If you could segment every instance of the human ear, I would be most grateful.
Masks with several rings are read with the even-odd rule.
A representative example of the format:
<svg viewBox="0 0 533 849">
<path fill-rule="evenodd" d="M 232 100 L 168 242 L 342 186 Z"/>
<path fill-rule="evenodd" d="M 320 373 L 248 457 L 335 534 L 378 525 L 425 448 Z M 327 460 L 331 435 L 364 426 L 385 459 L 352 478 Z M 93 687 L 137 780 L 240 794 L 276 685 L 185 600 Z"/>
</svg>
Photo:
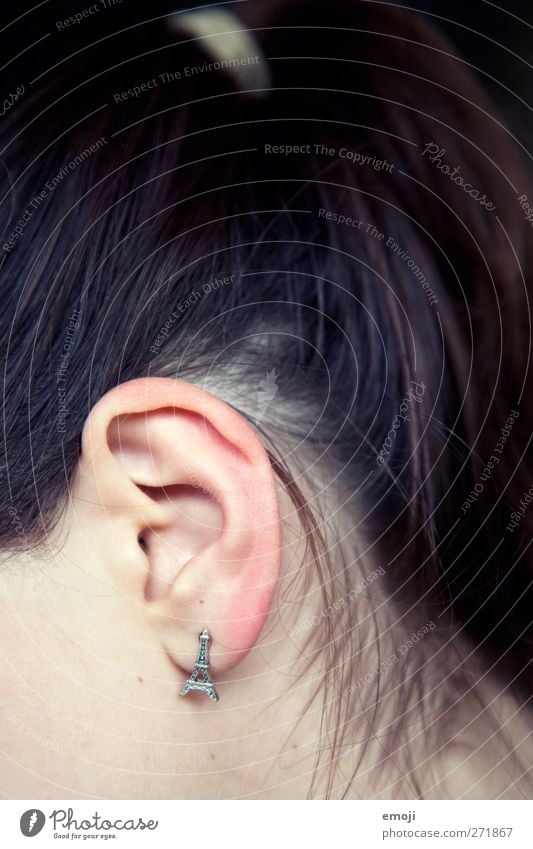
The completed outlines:
<svg viewBox="0 0 533 849">
<path fill-rule="evenodd" d="M 206 627 L 210 635 L 210 665 L 213 673 L 231 670 L 256 643 L 270 611 L 280 572 L 281 550 L 278 493 L 271 463 L 258 435 L 246 419 L 219 398 L 190 383 L 166 378 L 147 378 L 124 383 L 109 391 L 90 412 L 82 434 L 82 448 L 74 490 L 77 526 L 87 529 L 92 547 L 97 549 L 115 586 L 135 603 L 136 616 L 145 618 L 162 650 L 183 670 L 191 671 L 196 660 L 199 633 Z"/>
</svg>

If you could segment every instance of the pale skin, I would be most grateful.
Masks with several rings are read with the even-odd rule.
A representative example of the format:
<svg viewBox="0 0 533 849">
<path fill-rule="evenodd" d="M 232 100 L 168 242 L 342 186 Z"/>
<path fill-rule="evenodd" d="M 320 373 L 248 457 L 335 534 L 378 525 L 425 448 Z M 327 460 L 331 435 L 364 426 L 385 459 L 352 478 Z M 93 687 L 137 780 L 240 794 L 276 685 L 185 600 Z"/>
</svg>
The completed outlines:
<svg viewBox="0 0 533 849">
<path fill-rule="evenodd" d="M 285 604 L 284 581 L 303 565 L 305 544 L 294 506 L 276 479 L 258 434 L 247 421 L 224 402 L 199 387 L 173 379 L 149 378 L 113 388 L 89 413 L 83 434 L 81 456 L 62 521 L 38 551 L 15 556 L 2 568 L 0 586 L 0 632 L 2 691 L 0 702 L 0 791 L 5 798 L 65 799 L 74 798 L 307 798 L 320 736 L 321 700 L 307 703 L 322 672 L 318 657 L 301 674 L 305 639 L 286 638 L 296 619 L 312 617 L 320 607 L 319 594 L 310 592 L 296 612 Z M 483 777 L 498 755 L 496 744 L 464 763 L 466 748 L 483 730 L 470 731 L 435 766 L 442 775 L 462 763 L 447 788 L 429 795 L 488 797 L 499 795 Z M 178 696 L 196 661 L 199 631 L 209 629 L 210 671 L 221 698 L 216 704 L 201 692 Z M 392 795 L 383 787 L 366 793 L 363 777 L 348 796 Z M 339 783 L 354 759 L 355 743 L 341 756 Z M 524 720 L 515 718 L 508 721 L 516 746 L 523 737 Z M 499 697 L 498 708 L 508 718 L 517 709 L 510 697 Z"/>
</svg>

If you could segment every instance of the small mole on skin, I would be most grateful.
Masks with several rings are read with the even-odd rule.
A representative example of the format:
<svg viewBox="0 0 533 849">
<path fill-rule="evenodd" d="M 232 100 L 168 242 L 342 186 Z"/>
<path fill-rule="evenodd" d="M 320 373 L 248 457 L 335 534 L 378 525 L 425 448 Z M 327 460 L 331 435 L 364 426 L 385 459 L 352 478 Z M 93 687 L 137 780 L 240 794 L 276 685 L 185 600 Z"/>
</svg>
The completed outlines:
<svg viewBox="0 0 533 849">
<path fill-rule="evenodd" d="M 138 681 L 141 683 L 143 683 L 143 678 L 140 676 L 138 676 Z"/>
<path fill-rule="evenodd" d="M 211 759 L 215 759 L 215 755 L 214 753 L 210 753 L 210 757 Z"/>
<path fill-rule="evenodd" d="M 204 600 L 200 600 L 200 604 L 204 604 Z"/>
</svg>

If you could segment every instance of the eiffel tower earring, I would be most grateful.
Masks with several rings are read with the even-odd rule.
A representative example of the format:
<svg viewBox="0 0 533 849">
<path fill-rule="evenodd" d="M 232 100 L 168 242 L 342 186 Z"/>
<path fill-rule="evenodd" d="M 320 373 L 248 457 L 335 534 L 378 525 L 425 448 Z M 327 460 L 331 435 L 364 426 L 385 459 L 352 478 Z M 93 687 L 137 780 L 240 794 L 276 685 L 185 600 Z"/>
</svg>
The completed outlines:
<svg viewBox="0 0 533 849">
<path fill-rule="evenodd" d="M 192 673 L 178 694 L 184 696 L 194 690 L 203 691 L 208 694 L 210 699 L 214 701 L 219 701 L 219 696 L 212 681 L 209 673 L 208 652 L 207 644 L 210 638 L 206 628 L 199 634 L 200 643 L 198 657 Z"/>
</svg>

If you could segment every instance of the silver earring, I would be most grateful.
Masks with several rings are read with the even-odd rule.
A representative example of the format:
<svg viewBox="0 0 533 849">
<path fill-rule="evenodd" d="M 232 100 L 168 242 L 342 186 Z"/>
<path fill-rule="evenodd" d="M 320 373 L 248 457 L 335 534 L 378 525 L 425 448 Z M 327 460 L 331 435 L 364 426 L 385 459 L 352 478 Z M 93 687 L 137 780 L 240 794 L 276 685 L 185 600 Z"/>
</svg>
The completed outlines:
<svg viewBox="0 0 533 849">
<path fill-rule="evenodd" d="M 198 657 L 192 673 L 178 694 L 183 696 L 187 695 L 190 691 L 195 690 L 201 691 L 207 693 L 212 701 L 219 701 L 219 696 L 212 681 L 209 673 L 208 652 L 207 644 L 210 638 L 206 628 L 199 634 L 200 643 Z"/>
</svg>

